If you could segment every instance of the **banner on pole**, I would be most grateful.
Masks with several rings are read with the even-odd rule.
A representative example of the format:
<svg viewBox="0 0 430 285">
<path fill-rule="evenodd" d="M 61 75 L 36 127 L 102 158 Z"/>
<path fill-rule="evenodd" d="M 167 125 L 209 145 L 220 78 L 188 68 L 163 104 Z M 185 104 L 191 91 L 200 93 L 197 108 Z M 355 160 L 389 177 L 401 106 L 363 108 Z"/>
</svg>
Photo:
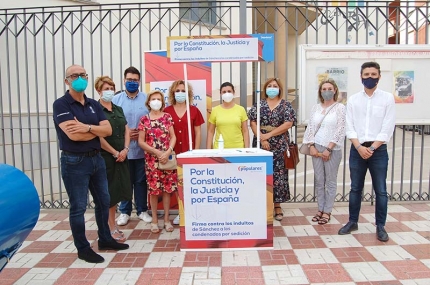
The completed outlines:
<svg viewBox="0 0 430 285">
<path fill-rule="evenodd" d="M 240 34 L 238 35 L 219 35 L 197 36 L 177 36 L 167 37 L 167 56 L 170 62 L 174 63 L 195 62 L 241 62 L 264 61 L 270 62 L 274 60 L 274 34 Z"/>
</svg>

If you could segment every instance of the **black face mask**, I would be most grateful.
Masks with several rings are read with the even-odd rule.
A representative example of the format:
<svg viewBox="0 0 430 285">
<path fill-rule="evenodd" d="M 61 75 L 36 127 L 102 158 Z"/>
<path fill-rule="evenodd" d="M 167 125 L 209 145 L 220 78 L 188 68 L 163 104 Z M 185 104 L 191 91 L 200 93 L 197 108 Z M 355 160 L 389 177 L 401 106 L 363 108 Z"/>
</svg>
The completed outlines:
<svg viewBox="0 0 430 285">
<path fill-rule="evenodd" d="M 362 84 L 363 84 L 365 88 L 369 89 L 373 89 L 378 83 L 379 82 L 379 78 L 374 78 L 370 77 L 368 78 L 362 78 Z"/>
</svg>

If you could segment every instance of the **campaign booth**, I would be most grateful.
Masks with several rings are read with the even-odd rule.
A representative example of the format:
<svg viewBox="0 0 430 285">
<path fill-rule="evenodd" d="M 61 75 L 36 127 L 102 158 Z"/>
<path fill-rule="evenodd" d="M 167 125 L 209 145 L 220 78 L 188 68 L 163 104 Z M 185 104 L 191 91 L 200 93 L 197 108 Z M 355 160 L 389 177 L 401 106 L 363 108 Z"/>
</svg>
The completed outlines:
<svg viewBox="0 0 430 285">
<path fill-rule="evenodd" d="M 193 150 L 177 156 L 178 165 L 179 195 L 180 229 L 181 250 L 240 249 L 268 249 L 273 248 L 273 154 L 269 151 L 253 148 L 246 149 L 227 149 L 221 150 L 213 149 Z"/>
</svg>

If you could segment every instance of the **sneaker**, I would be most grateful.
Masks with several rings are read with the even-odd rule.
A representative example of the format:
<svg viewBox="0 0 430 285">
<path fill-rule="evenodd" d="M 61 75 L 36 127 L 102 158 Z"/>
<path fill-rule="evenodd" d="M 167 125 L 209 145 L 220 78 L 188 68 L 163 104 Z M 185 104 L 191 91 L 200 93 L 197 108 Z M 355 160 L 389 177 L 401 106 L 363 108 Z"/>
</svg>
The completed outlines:
<svg viewBox="0 0 430 285">
<path fill-rule="evenodd" d="M 100 263 L 104 262 L 104 258 L 98 254 L 94 252 L 91 248 L 89 248 L 82 250 L 78 251 L 78 258 L 83 260 L 89 263 Z"/>
<path fill-rule="evenodd" d="M 129 248 L 129 246 L 128 244 L 120 243 L 114 240 L 107 242 L 103 242 L 99 240 L 98 242 L 98 246 L 99 250 L 125 250 Z"/>
<path fill-rule="evenodd" d="M 152 221 L 152 217 L 146 212 L 141 212 L 139 216 L 137 217 L 147 223 L 151 223 Z"/>
<path fill-rule="evenodd" d="M 174 226 L 175 225 L 179 225 L 180 223 L 180 217 L 178 214 L 173 221 Z"/>
<path fill-rule="evenodd" d="M 131 217 L 127 214 L 120 214 L 120 216 L 118 217 L 116 222 L 118 226 L 122 226 L 127 225 L 130 218 Z"/>
</svg>

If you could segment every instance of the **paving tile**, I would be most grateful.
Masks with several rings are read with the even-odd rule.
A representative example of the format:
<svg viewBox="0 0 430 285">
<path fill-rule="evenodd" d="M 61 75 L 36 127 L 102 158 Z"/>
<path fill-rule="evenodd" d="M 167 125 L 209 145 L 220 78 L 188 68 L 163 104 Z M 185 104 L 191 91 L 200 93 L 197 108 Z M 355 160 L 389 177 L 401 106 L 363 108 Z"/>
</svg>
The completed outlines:
<svg viewBox="0 0 430 285">
<path fill-rule="evenodd" d="M 293 216 L 291 217 L 286 217 L 280 222 L 282 226 L 293 226 L 308 225 L 310 224 L 306 217 L 304 216 Z"/>
<path fill-rule="evenodd" d="M 227 267 L 221 267 L 221 284 L 246 284 L 265 285 L 264 277 L 261 266 L 231 266 Z"/>
<path fill-rule="evenodd" d="M 379 261 L 386 261 L 407 260 L 411 260 L 416 258 L 414 257 L 400 246 L 367 246 L 366 249 Z"/>
<path fill-rule="evenodd" d="M 118 252 L 111 251 L 113 252 L 104 252 L 99 254 L 106 260 L 102 263 L 89 263 L 85 261 L 78 258 L 71 264 L 69 268 L 74 268 L 78 269 L 81 268 L 85 269 L 98 268 L 104 269 L 108 267 L 110 263 L 114 258 L 117 253 Z"/>
<path fill-rule="evenodd" d="M 185 254 L 184 252 L 152 252 L 149 256 L 145 265 L 148 268 L 153 267 L 157 268 L 162 267 L 182 267 L 184 262 Z"/>
<path fill-rule="evenodd" d="M 105 285 L 130 284 L 134 284 L 138 281 L 140 276 L 142 272 L 142 268 L 106 268 L 102 273 L 94 284 L 97 285 Z"/>
<path fill-rule="evenodd" d="M 55 284 L 56 282 L 60 277 L 67 269 L 68 268 L 32 268 L 23 276 L 18 280 L 17 280 L 15 284 L 17 285 L 24 284 Z"/>
<path fill-rule="evenodd" d="M 157 240 L 153 248 L 153 252 L 159 252 L 157 251 L 164 252 L 169 252 L 176 251 L 180 251 L 180 245 L 178 241 L 179 240 Z"/>
<path fill-rule="evenodd" d="M 331 224 L 319 225 L 315 225 L 313 226 L 318 235 L 337 235 L 339 230 L 343 225 L 339 224 L 333 224 L 329 223 Z"/>
<path fill-rule="evenodd" d="M 103 269 L 99 268 L 88 268 L 90 269 L 82 268 L 69 268 L 58 278 L 56 283 L 53 283 L 59 285 L 86 284 L 91 285 L 89 284 L 94 284 L 103 272 Z"/>
<path fill-rule="evenodd" d="M 404 224 L 414 231 L 430 231 L 430 224 L 428 220 L 426 221 L 409 221 L 401 222 Z"/>
<path fill-rule="evenodd" d="M 410 232 L 413 230 L 411 229 L 403 223 L 401 222 L 389 222 L 385 224 L 385 229 L 388 233 L 389 234 L 395 232 Z"/>
<path fill-rule="evenodd" d="M 399 245 L 422 244 L 428 244 L 430 248 L 430 240 L 427 239 L 415 232 L 395 232 L 389 234 L 389 237 Z"/>
<path fill-rule="evenodd" d="M 73 262 L 77 260 L 77 255 L 74 253 L 48 253 L 44 258 L 35 265 L 35 267 L 44 268 L 66 268 L 70 267 Z"/>
<path fill-rule="evenodd" d="M 299 226 L 283 226 L 284 231 L 287 237 L 304 236 L 318 236 L 318 234 L 317 232 L 312 225 L 301 225 Z"/>
<path fill-rule="evenodd" d="M 412 203 L 408 204 L 404 203 L 406 204 L 401 205 L 405 208 L 413 212 L 419 212 L 426 211 L 430 211 L 430 206 L 429 204 L 421 203 Z"/>
<path fill-rule="evenodd" d="M 400 280 L 409 279 L 413 279 L 430 278 L 430 269 L 421 262 L 417 260 L 407 260 L 402 261 L 386 261 L 382 263 L 392 274 L 396 279 Z"/>
<path fill-rule="evenodd" d="M 262 270 L 264 279 L 266 285 L 273 285 L 302 284 L 309 284 L 308 280 L 305 273 L 300 265 L 296 264 L 297 265 L 280 265 L 262 266 Z"/>
<path fill-rule="evenodd" d="M 322 240 L 320 236 L 304 236 L 302 237 L 290 237 L 289 240 L 290 244 L 293 249 L 321 248 L 325 248 L 327 247 L 325 243 Z"/>
<path fill-rule="evenodd" d="M 306 264 L 302 266 L 303 269 L 308 279 L 312 283 L 319 282 L 323 283 L 336 282 L 343 282 L 341 283 L 353 281 L 346 270 L 342 266 L 341 264 L 334 264 Z"/>
<path fill-rule="evenodd" d="M 46 220 L 48 221 L 38 221 L 33 229 L 34 230 L 50 230 L 56 226 L 56 225 L 60 223 L 60 221 Z"/>
<path fill-rule="evenodd" d="M 426 220 L 429 221 L 430 219 L 430 211 L 424 211 L 420 212 L 416 212 L 416 214 L 420 216 Z"/>
<path fill-rule="evenodd" d="M 183 267 L 216 267 L 220 267 L 221 265 L 222 253 L 220 252 L 207 252 L 204 251 L 200 252 L 185 252 L 185 255 Z"/>
<path fill-rule="evenodd" d="M 141 273 L 141 274 L 135 284 L 138 285 L 164 285 L 162 284 L 169 285 L 178 284 L 181 276 L 181 267 L 161 267 L 159 268 L 144 268 Z"/>
<path fill-rule="evenodd" d="M 49 253 L 26 253 L 18 252 L 11 258 L 9 263 L 7 265 L 8 268 L 32 268 L 42 260 Z"/>
<path fill-rule="evenodd" d="M 318 264 L 333 263 L 337 263 L 339 262 L 335 256 L 330 249 L 326 248 L 320 248 L 316 249 L 295 249 L 294 251 L 299 260 L 300 264 Z"/>
<path fill-rule="evenodd" d="M 72 235 L 71 230 L 51 230 L 46 233 L 38 238 L 37 241 L 45 241 L 43 242 L 49 241 L 47 242 L 56 241 L 64 241 L 69 239 Z"/>
<path fill-rule="evenodd" d="M 273 230 L 273 236 L 276 237 L 286 237 L 286 235 L 285 230 L 281 227 L 274 227 Z"/>
<path fill-rule="evenodd" d="M 426 285 L 430 284 L 430 278 L 426 278 L 422 279 L 406 280 L 400 280 L 401 284 L 406 285 Z"/>
<path fill-rule="evenodd" d="M 322 240 L 326 245 L 329 248 L 342 248 L 353 247 L 357 247 L 361 246 L 360 242 L 353 236 L 355 235 L 339 235 L 335 234 L 337 235 L 322 235 L 320 236 Z"/>
<path fill-rule="evenodd" d="M 61 221 L 53 227 L 52 230 L 70 230 L 70 222 L 68 221 Z"/>
<path fill-rule="evenodd" d="M 1 283 L 3 285 L 11 285 L 13 284 L 30 270 L 29 268 L 13 268 L 8 265 L 1 271 L 0 275 Z"/>
<path fill-rule="evenodd" d="M 261 250 L 263 251 L 258 251 L 260 262 L 262 266 L 273 265 L 282 265 L 299 264 L 298 260 L 293 250 Z"/>
<path fill-rule="evenodd" d="M 359 262 L 357 263 L 353 262 L 351 263 L 343 263 L 342 265 L 346 270 L 349 274 L 353 281 L 358 282 L 367 282 L 384 281 L 384 283 L 377 283 L 380 284 L 385 284 L 386 281 L 396 280 L 394 276 L 379 262 Z"/>
<path fill-rule="evenodd" d="M 390 239 L 386 242 L 382 242 L 377 239 L 376 234 L 377 233 L 368 233 L 366 234 L 353 234 L 353 235 L 357 241 L 359 241 L 361 245 L 366 246 L 373 246 L 392 245 L 398 245 L 391 239 Z M 390 232 L 389 235 L 390 237 Z"/>
<path fill-rule="evenodd" d="M 291 249 L 292 249 L 291 243 L 290 242 L 290 238 L 284 237 L 276 237 L 273 242 L 274 244 L 274 249 L 280 250 Z"/>
<path fill-rule="evenodd" d="M 67 210 L 49 210 L 42 214 L 42 212 L 39 218 L 39 221 L 63 221 L 69 217 L 69 211 Z"/>
<path fill-rule="evenodd" d="M 412 245 L 402 245 L 402 248 L 412 255 L 417 259 L 430 259 L 430 246 L 427 244 L 416 244 Z"/>
<path fill-rule="evenodd" d="M 27 235 L 26 241 L 34 241 L 48 232 L 48 230 L 32 230 L 28 236 Z"/>
<path fill-rule="evenodd" d="M 388 214 L 400 212 L 405 213 L 411 212 L 412 211 L 408 209 L 402 205 L 398 204 L 390 204 L 388 208 Z"/>
<path fill-rule="evenodd" d="M 398 221 L 400 222 L 407 221 L 421 221 L 426 219 L 420 215 L 417 214 L 412 212 L 408 212 L 404 213 L 404 212 L 402 213 L 390 213 L 389 215 L 394 218 Z"/>
<path fill-rule="evenodd" d="M 221 285 L 221 267 L 184 267 L 182 270 L 179 282 L 179 285 L 200 284 L 217 285 Z"/>
<path fill-rule="evenodd" d="M 375 257 L 365 248 L 363 247 L 349 247 L 345 248 L 332 248 L 331 250 L 340 263 L 355 262 L 371 262 L 376 261 Z"/>
<path fill-rule="evenodd" d="M 222 254 L 222 266 L 225 267 L 231 266 L 235 267 L 242 266 L 261 266 L 260 261 L 258 253 L 258 251 L 254 250 L 250 250 L 248 251 L 223 251 Z"/>
<path fill-rule="evenodd" d="M 149 257 L 150 253 L 126 253 L 118 252 L 109 263 L 108 268 L 142 268 L 144 267 L 146 262 Z"/>
</svg>

